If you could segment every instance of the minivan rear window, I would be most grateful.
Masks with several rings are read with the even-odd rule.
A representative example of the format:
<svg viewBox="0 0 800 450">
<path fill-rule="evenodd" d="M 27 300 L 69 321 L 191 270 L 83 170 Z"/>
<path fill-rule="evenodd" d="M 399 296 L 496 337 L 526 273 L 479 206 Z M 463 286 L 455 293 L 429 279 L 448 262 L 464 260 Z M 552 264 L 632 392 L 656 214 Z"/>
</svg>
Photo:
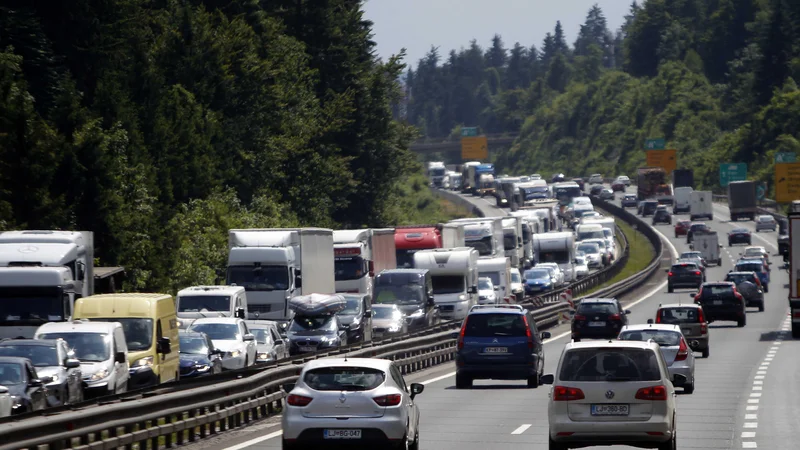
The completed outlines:
<svg viewBox="0 0 800 450">
<path fill-rule="evenodd" d="M 474 314 L 469 316 L 466 323 L 465 336 L 474 337 L 522 337 L 527 336 L 526 326 L 522 315 L 518 314 L 498 313 L 496 314 Z"/>
<path fill-rule="evenodd" d="M 698 314 L 696 308 L 665 308 L 658 311 L 660 322 L 666 324 L 694 323 L 698 322 Z"/>
<path fill-rule="evenodd" d="M 564 354 L 559 377 L 560 381 L 585 382 L 632 381 L 656 381 L 661 379 L 657 354 L 653 351 L 648 349 L 628 348 L 586 348 L 584 349 L 572 349 Z"/>
<path fill-rule="evenodd" d="M 751 272 L 761 272 L 763 268 L 763 263 L 740 263 L 735 266 L 736 271 Z"/>
<path fill-rule="evenodd" d="M 581 303 L 578 307 L 577 312 L 583 314 L 616 314 L 618 313 L 617 309 L 615 305 L 611 303 Z"/>
<path fill-rule="evenodd" d="M 385 381 L 386 375 L 383 371 L 371 368 L 351 367 L 326 367 L 307 371 L 303 378 L 303 380 L 310 389 L 320 391 L 364 391 L 376 389 Z"/>
</svg>

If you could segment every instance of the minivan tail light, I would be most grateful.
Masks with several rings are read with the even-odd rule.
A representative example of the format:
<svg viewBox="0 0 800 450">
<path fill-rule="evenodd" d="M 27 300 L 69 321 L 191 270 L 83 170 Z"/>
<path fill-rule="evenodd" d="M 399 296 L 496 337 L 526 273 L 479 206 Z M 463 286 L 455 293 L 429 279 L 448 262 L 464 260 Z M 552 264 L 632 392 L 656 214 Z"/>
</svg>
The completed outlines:
<svg viewBox="0 0 800 450">
<path fill-rule="evenodd" d="M 380 406 L 386 407 L 391 406 L 396 406 L 400 404 L 402 400 L 402 395 L 398 394 L 390 394 L 373 398 L 373 401 Z"/>
<path fill-rule="evenodd" d="M 526 329 L 526 333 L 528 342 L 528 345 L 529 349 L 533 350 L 534 346 L 534 342 L 532 334 L 527 317 L 526 315 L 522 315 L 523 319 Z"/>
<path fill-rule="evenodd" d="M 287 402 L 290 406 L 303 407 L 307 406 L 313 399 L 309 397 L 292 394 L 287 397 Z"/>
<path fill-rule="evenodd" d="M 621 318 L 620 314 L 613 314 L 608 317 L 610 318 L 608 319 L 617 321 L 621 320 Z"/>
<path fill-rule="evenodd" d="M 655 323 L 661 323 L 662 320 L 661 315 L 661 311 L 658 311 L 656 315 Z"/>
<path fill-rule="evenodd" d="M 657 385 L 659 386 L 654 386 L 642 388 L 637 391 L 635 398 L 639 400 L 662 401 L 667 401 L 667 391 L 665 385 Z"/>
<path fill-rule="evenodd" d="M 701 271 L 695 271 L 694 274 L 699 276 L 700 274 L 701 276 Z"/>
<path fill-rule="evenodd" d="M 586 320 L 586 317 L 582 315 L 575 315 L 574 318 L 574 320 Z"/>
<path fill-rule="evenodd" d="M 687 359 L 688 355 L 688 347 L 685 342 L 684 338 L 681 338 L 679 348 L 677 354 L 675 358 L 676 361 L 682 361 Z"/>
<path fill-rule="evenodd" d="M 458 340 L 457 347 L 459 350 L 463 349 L 464 345 L 464 340 L 466 328 L 469 317 L 466 317 L 462 325 L 459 336 Z"/>
<path fill-rule="evenodd" d="M 563 386 L 555 386 L 553 389 L 553 401 L 566 401 L 581 400 L 585 398 L 583 391 L 581 389 Z"/>
</svg>

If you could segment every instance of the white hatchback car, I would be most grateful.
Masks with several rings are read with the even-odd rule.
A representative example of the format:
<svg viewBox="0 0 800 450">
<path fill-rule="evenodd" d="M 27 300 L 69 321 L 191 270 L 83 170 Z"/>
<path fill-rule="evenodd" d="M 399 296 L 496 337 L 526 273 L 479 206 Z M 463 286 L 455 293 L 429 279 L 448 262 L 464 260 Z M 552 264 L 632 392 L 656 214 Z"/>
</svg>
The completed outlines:
<svg viewBox="0 0 800 450">
<path fill-rule="evenodd" d="M 222 362 L 224 370 L 233 370 L 248 367 L 255 364 L 257 357 L 255 337 L 249 330 L 243 319 L 230 317 L 198 318 L 188 327 L 188 331 L 205 333 L 210 337 L 215 348 L 224 351 Z"/>
<path fill-rule="evenodd" d="M 390 448 L 419 449 L 419 410 L 414 398 L 424 390 L 424 385 L 416 383 L 407 385 L 400 371 L 390 360 L 366 358 L 326 358 L 306 363 L 295 385 L 283 388 L 289 393 L 282 416 L 282 446 L 283 450 L 301 448 L 320 448 L 326 444 L 355 444 L 359 447 L 382 448 L 389 444 Z"/>
<path fill-rule="evenodd" d="M 656 342 L 609 340 L 566 344 L 562 353 L 556 374 L 542 376 L 542 384 L 553 384 L 548 405 L 549 435 L 549 450 L 559 450 L 599 445 L 628 445 L 641 448 L 656 448 L 660 450 L 674 450 L 676 446 L 676 396 L 667 365 Z"/>
</svg>

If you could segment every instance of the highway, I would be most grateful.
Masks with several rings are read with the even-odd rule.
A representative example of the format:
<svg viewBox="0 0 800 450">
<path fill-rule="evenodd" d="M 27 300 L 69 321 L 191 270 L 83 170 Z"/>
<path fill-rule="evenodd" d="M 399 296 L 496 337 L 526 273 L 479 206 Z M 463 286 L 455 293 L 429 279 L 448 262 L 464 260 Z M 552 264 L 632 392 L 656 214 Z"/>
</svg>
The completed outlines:
<svg viewBox="0 0 800 450">
<path fill-rule="evenodd" d="M 678 394 L 678 449 L 738 449 L 743 448 L 786 449 L 797 448 L 792 432 L 800 427 L 800 385 L 796 374 L 800 372 L 800 361 L 791 355 L 800 353 L 800 342 L 792 340 L 787 327 L 787 272 L 780 269 L 782 262 L 779 256 L 771 256 L 773 262 L 770 290 L 766 295 L 766 311 L 761 313 L 749 308 L 746 328 L 737 328 L 733 322 L 718 322 L 711 325 L 711 354 L 709 359 L 697 358 L 696 389 L 692 395 Z M 427 388 L 417 399 L 421 413 L 421 448 L 433 450 L 524 449 L 547 449 L 547 406 L 549 386 L 528 390 L 523 382 L 477 381 L 472 390 L 456 390 L 454 384 L 454 365 L 448 364 L 406 376 L 408 382 L 423 382 Z M 279 417 L 190 446 L 194 449 L 280 449 L 280 428 Z M 659 303 L 690 302 L 689 290 L 678 289 L 674 294 L 667 294 L 664 278 L 621 300 L 632 310 L 630 323 L 642 323 L 652 317 Z M 569 339 L 568 324 L 549 330 L 554 336 L 545 343 L 546 374 L 554 371 L 564 345 Z M 725 234 L 735 226 L 744 226 L 754 231 L 753 222 L 729 223 L 726 206 L 715 204 L 715 220 L 707 223 L 720 234 L 720 242 L 726 246 Z M 742 249 L 724 247 L 721 267 L 708 267 L 708 281 L 721 280 Z M 689 250 L 684 238 L 675 239 L 672 226 L 656 227 L 671 244 L 673 254 Z M 765 246 L 772 255 L 777 255 L 776 233 L 754 233 L 753 244 Z M 495 208 L 486 200 L 474 198 L 473 202 L 486 204 L 488 208 Z M 609 449 L 621 449 L 630 447 L 601 447 Z"/>
</svg>

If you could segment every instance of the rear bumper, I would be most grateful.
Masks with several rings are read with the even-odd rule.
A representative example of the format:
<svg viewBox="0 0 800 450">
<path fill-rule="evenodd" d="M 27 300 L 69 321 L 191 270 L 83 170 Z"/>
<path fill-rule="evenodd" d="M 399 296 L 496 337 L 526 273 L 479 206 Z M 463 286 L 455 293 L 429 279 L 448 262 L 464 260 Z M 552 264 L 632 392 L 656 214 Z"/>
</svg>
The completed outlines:
<svg viewBox="0 0 800 450">
<path fill-rule="evenodd" d="M 649 421 L 591 422 L 577 422 L 551 417 L 549 423 L 550 438 L 556 442 L 573 444 L 577 447 L 584 446 L 607 445 L 628 445 L 636 447 L 644 443 L 659 443 L 668 441 L 672 438 L 671 423 L 666 417 L 654 416 Z"/>
<path fill-rule="evenodd" d="M 675 375 L 681 375 L 685 377 L 687 381 L 691 383 L 692 379 L 692 371 L 691 367 L 686 364 L 682 364 L 686 361 L 679 361 L 673 363 L 673 365 L 669 366 L 668 370 L 671 377 L 674 381 Z M 677 386 L 682 386 L 685 384 L 679 383 L 673 383 Z M 680 362 L 681 364 L 675 364 Z"/>
<path fill-rule="evenodd" d="M 344 444 L 354 444 L 385 443 L 389 441 L 400 441 L 406 435 L 406 422 L 399 417 L 389 416 L 359 419 L 354 417 L 346 420 L 339 420 L 335 418 L 306 418 L 297 413 L 290 413 L 292 417 L 283 419 L 283 437 L 286 441 L 301 443 L 327 443 L 338 442 Z M 362 438 L 357 440 L 329 439 L 324 438 L 325 429 L 360 429 L 362 433 Z"/>
<path fill-rule="evenodd" d="M 674 288 L 699 288 L 702 284 L 702 277 L 697 279 L 689 280 L 684 279 L 682 280 L 676 280 L 668 279 L 668 285 Z"/>
<path fill-rule="evenodd" d="M 709 348 L 709 340 L 707 335 L 700 337 L 695 337 L 684 335 L 685 338 L 688 344 L 693 351 L 700 351 L 705 350 Z"/>
<path fill-rule="evenodd" d="M 487 362 L 487 364 L 468 364 L 460 365 L 461 363 L 457 358 L 457 373 L 462 376 L 467 376 L 474 379 L 514 380 L 526 379 L 538 374 L 538 363 L 534 360 L 529 364 L 491 364 Z"/>
<path fill-rule="evenodd" d="M 572 339 L 593 338 L 603 339 L 607 338 L 614 339 L 618 337 L 621 325 L 616 326 L 610 326 L 608 325 L 604 327 L 592 327 L 584 326 L 572 328 Z"/>
<path fill-rule="evenodd" d="M 737 321 L 746 317 L 745 311 L 739 307 L 731 308 L 733 307 L 710 307 L 703 304 L 703 311 L 706 318 L 709 322 L 719 320 L 724 320 Z"/>
</svg>

